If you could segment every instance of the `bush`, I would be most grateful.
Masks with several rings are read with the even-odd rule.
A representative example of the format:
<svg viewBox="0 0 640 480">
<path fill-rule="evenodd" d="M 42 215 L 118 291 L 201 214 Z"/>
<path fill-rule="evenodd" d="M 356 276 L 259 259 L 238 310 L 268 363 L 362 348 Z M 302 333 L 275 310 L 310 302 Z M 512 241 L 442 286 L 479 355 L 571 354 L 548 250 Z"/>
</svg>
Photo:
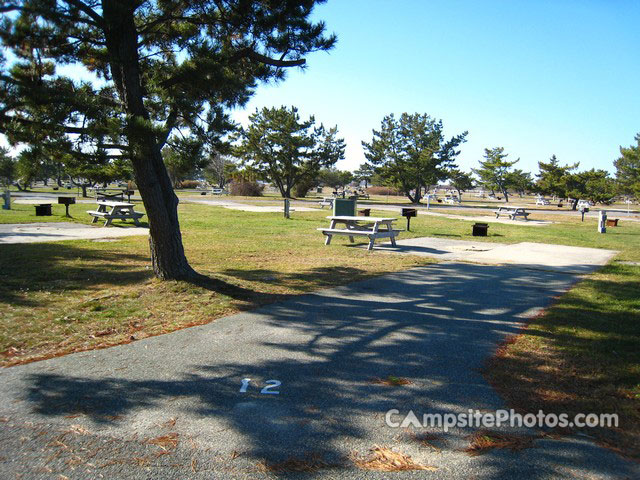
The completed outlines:
<svg viewBox="0 0 640 480">
<path fill-rule="evenodd" d="M 130 190 L 137 190 L 137 186 L 133 180 L 129 180 L 127 183 L 127 189 Z"/>
<path fill-rule="evenodd" d="M 366 189 L 366 190 L 369 195 L 402 195 L 402 193 L 396 189 L 390 188 L 391 187 L 377 186 L 373 186 Z"/>
<path fill-rule="evenodd" d="M 230 185 L 230 194 L 234 196 L 262 196 L 264 186 L 259 184 L 254 181 L 239 180 L 235 181 L 235 179 Z"/>
<path fill-rule="evenodd" d="M 304 198 L 308 194 L 309 190 L 315 186 L 315 181 L 307 181 L 303 180 L 295 185 L 294 190 L 294 196 L 298 198 Z"/>
<path fill-rule="evenodd" d="M 184 180 L 180 182 L 179 183 L 179 187 L 177 188 L 188 189 L 192 189 L 200 187 L 200 182 L 195 180 Z"/>
</svg>

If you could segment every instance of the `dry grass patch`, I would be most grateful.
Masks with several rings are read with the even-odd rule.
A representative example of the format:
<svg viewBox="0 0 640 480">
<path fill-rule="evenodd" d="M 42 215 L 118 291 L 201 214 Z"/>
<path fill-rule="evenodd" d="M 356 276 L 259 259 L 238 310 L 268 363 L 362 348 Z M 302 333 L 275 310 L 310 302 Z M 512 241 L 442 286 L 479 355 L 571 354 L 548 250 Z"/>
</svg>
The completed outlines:
<svg viewBox="0 0 640 480">
<path fill-rule="evenodd" d="M 438 453 L 443 450 L 435 444 L 438 443 L 445 444 L 445 442 L 441 435 L 427 432 L 421 433 L 417 433 L 410 430 L 406 430 L 405 434 L 410 440 L 417 443 L 421 446 L 429 449 L 433 451 Z"/>
<path fill-rule="evenodd" d="M 413 382 L 406 378 L 390 375 L 385 378 L 374 377 L 370 381 L 371 383 L 376 384 L 390 386 L 400 386 L 411 385 Z"/>
<path fill-rule="evenodd" d="M 164 451 L 173 451 L 178 446 L 179 440 L 179 435 L 174 432 L 168 434 L 160 436 L 147 440 L 147 444 L 154 445 L 160 448 Z"/>
<path fill-rule="evenodd" d="M 494 449 L 508 449 L 514 451 L 520 451 L 524 449 L 533 447 L 533 441 L 538 436 L 518 434 L 510 434 L 485 430 L 480 430 L 470 436 L 470 445 L 464 451 L 471 456 L 475 456 L 483 454 Z"/>
<path fill-rule="evenodd" d="M 332 463 L 325 460 L 319 454 L 312 454 L 306 457 L 300 458 L 292 457 L 279 462 L 269 462 L 265 460 L 261 461 L 257 465 L 258 470 L 262 472 L 278 473 L 297 472 L 313 472 L 325 469 L 336 468 L 344 465 L 340 463 Z"/>
<path fill-rule="evenodd" d="M 370 450 L 369 455 L 363 457 L 355 454 L 353 458 L 354 464 L 359 468 L 365 470 L 393 472 L 398 471 L 408 471 L 412 470 L 433 471 L 437 470 L 437 467 L 421 464 L 416 462 L 409 456 L 400 452 L 394 451 L 390 448 L 382 446 L 375 446 Z"/>
</svg>

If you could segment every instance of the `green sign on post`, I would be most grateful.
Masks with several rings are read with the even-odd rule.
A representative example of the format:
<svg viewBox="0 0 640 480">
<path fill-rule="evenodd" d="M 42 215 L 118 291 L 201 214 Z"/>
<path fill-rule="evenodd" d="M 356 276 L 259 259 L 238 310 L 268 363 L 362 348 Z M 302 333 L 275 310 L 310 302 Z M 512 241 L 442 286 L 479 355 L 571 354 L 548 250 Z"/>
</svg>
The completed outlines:
<svg viewBox="0 0 640 480">
<path fill-rule="evenodd" d="M 343 199 L 335 198 L 333 204 L 333 216 L 356 216 L 356 205 L 357 203 L 355 198 Z"/>
</svg>

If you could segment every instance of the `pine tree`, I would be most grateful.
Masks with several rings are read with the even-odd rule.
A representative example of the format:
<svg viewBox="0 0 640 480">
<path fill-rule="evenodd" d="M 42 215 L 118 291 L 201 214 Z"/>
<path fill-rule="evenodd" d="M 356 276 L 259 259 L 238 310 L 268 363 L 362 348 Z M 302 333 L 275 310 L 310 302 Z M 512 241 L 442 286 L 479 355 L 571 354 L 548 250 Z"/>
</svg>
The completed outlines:
<svg viewBox="0 0 640 480">
<path fill-rule="evenodd" d="M 446 178 L 448 170 L 453 164 L 454 159 L 460 152 L 456 148 L 465 141 L 467 131 L 445 141 L 442 120 L 436 120 L 426 114 L 411 114 L 403 113 L 398 121 L 393 114 L 384 117 L 379 131 L 373 130 L 373 137 L 370 143 L 362 142 L 366 157 L 384 183 L 398 188 L 414 203 L 419 203 L 422 198 L 422 190 Z"/>
<path fill-rule="evenodd" d="M 509 200 L 508 193 L 510 169 L 520 160 L 510 161 L 506 160 L 509 154 L 505 154 L 503 146 L 490 149 L 486 148 L 484 156 L 485 161 L 479 161 L 480 165 L 479 169 L 472 170 L 479 178 L 481 183 L 488 188 L 493 190 L 498 189 L 503 195 L 507 203 Z"/>
<path fill-rule="evenodd" d="M 0 78 L 0 129 L 13 143 L 42 144 L 51 152 L 87 152 L 130 161 L 149 221 L 151 258 L 155 275 L 167 279 L 190 279 L 196 275 L 185 257 L 177 214 L 178 202 L 163 160 L 162 150 L 171 134 L 178 129 L 194 134 L 210 128 L 226 128 L 229 124 L 225 109 L 246 103 L 260 81 L 283 80 L 285 67 L 304 66 L 306 53 L 332 48 L 335 36 L 325 36 L 325 23 L 309 21 L 314 6 L 323 0 L 285 0 L 278 2 L 251 0 L 161 0 L 138 2 L 119 0 L 25 0 L 20 2 L 0 1 L 0 38 L 18 60 L 13 66 L 3 62 Z M 55 67 L 66 64 L 86 69 L 88 81 L 73 80 L 56 74 Z M 82 149 L 73 148 L 76 141 L 86 143 Z"/>
<path fill-rule="evenodd" d="M 242 129 L 240 135 L 241 143 L 234 153 L 243 160 L 244 165 L 258 172 L 265 179 L 275 184 L 284 198 L 290 198 L 292 190 L 296 185 L 316 178 L 321 168 L 333 166 L 336 162 L 344 157 L 345 144 L 343 139 L 337 138 L 337 127 L 326 130 L 323 125 L 316 127 L 314 116 L 302 121 L 296 107 L 283 107 L 277 108 L 265 108 L 258 110 L 248 118 L 251 123 L 247 129 Z"/>
<path fill-rule="evenodd" d="M 616 179 L 619 191 L 623 194 L 633 196 L 640 201 L 640 133 L 635 136 L 637 145 L 632 145 L 628 148 L 620 147 L 621 157 L 615 160 L 614 164 L 616 168 Z"/>
</svg>

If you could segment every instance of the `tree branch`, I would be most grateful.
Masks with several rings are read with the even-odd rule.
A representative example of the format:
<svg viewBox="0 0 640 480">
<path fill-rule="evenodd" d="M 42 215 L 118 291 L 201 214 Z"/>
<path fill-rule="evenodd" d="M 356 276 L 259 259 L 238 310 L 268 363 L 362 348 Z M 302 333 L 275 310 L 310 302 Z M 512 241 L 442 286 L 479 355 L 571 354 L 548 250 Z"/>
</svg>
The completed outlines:
<svg viewBox="0 0 640 480">
<path fill-rule="evenodd" d="M 244 58 L 248 58 L 254 61 L 272 66 L 285 68 L 288 67 L 301 66 L 306 63 L 306 59 L 290 60 L 280 60 L 271 58 L 249 49 L 242 49 L 230 58 L 229 63 L 233 63 Z M 191 77 L 192 72 L 182 72 L 161 82 L 161 85 L 166 88 L 174 86 L 180 83 L 183 79 Z"/>
<path fill-rule="evenodd" d="M 96 22 L 97 26 L 104 27 L 104 19 L 91 8 L 80 0 L 63 0 L 68 4 L 76 8 L 84 13 L 95 22 Z"/>
<path fill-rule="evenodd" d="M 306 63 L 306 59 L 290 60 L 274 59 L 261 54 L 247 48 L 239 58 L 247 57 L 255 61 L 266 64 L 271 66 L 280 67 L 286 67 L 301 66 Z"/>
<path fill-rule="evenodd" d="M 21 124 L 28 126 L 36 126 L 49 127 L 50 125 L 43 122 L 38 122 L 14 116 L 4 115 L 6 114 L 0 114 L 0 121 L 3 123 L 8 123 L 12 121 L 16 121 Z M 64 125 L 56 125 L 56 128 L 61 128 L 65 133 L 76 134 L 89 134 L 92 132 L 90 130 L 83 128 Z"/>
</svg>

